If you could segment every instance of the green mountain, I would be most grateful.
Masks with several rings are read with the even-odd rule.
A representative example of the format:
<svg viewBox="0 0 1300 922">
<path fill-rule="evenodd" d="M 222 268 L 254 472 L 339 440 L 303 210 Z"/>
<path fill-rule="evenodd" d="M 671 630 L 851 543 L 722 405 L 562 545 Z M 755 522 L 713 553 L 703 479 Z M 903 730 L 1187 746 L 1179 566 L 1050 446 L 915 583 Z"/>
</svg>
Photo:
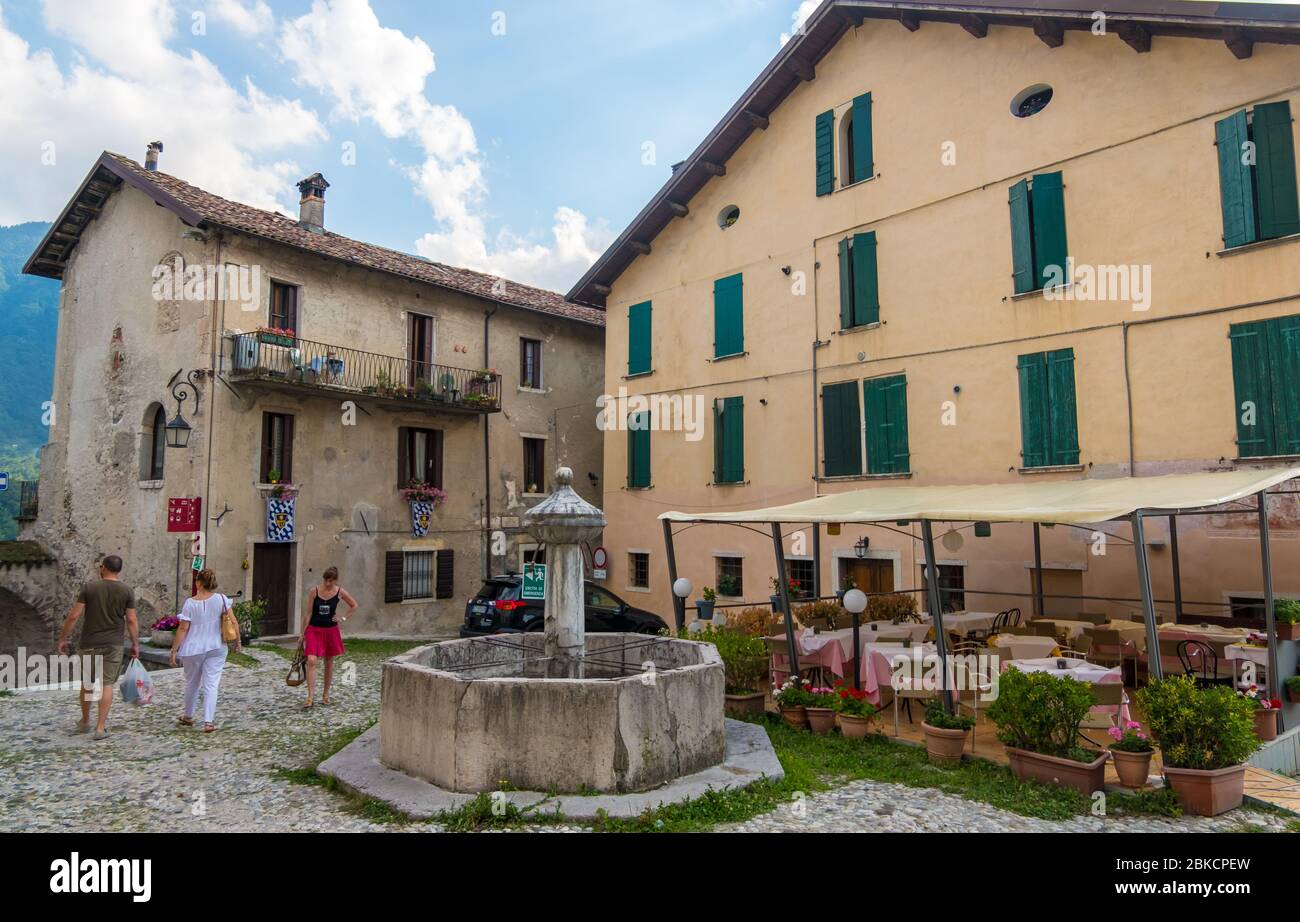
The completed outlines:
<svg viewBox="0 0 1300 922">
<path fill-rule="evenodd" d="M 22 275 L 22 266 L 48 230 L 49 224 L 32 222 L 8 227 L 0 226 L 0 471 L 8 471 L 12 488 L 0 494 L 0 540 L 11 539 L 17 534 L 14 518 L 18 497 L 13 481 L 37 478 L 39 449 L 46 441 L 42 404 L 51 398 L 59 288 L 58 281 Z"/>
</svg>

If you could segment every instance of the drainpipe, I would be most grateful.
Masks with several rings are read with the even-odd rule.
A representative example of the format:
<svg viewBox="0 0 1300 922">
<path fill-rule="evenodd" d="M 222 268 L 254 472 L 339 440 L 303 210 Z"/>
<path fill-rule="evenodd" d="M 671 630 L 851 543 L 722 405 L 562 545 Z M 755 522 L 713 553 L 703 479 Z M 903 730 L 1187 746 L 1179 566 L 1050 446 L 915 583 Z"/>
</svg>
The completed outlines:
<svg viewBox="0 0 1300 922">
<path fill-rule="evenodd" d="M 1129 453 L 1129 477 L 1135 477 L 1135 443 L 1133 417 L 1133 408 L 1129 370 L 1129 321 L 1121 322 L 1123 349 L 1123 367 L 1127 406 L 1128 447 Z"/>
<path fill-rule="evenodd" d="M 484 413 L 483 418 L 483 460 L 485 493 L 484 498 L 483 539 L 483 578 L 488 579 L 491 575 L 491 532 L 492 510 L 491 495 L 492 481 L 490 465 L 490 413 Z M 499 309 L 500 303 L 493 300 L 491 309 L 484 312 L 483 341 L 483 369 L 490 368 L 489 328 L 491 320 Z"/>
<path fill-rule="evenodd" d="M 201 509 L 201 525 L 205 542 L 205 552 L 210 559 L 213 549 L 209 527 L 211 508 L 210 502 L 213 449 L 215 440 L 216 388 L 214 384 L 209 389 L 209 419 L 207 429 L 207 455 L 205 481 Z M 217 307 L 220 284 L 213 294 L 211 336 L 208 376 L 209 381 L 215 381 L 219 352 L 222 343 L 221 334 L 224 328 L 225 300 L 220 299 L 220 312 Z M 224 235 L 216 231 L 216 262 L 218 282 L 223 281 Z"/>
</svg>

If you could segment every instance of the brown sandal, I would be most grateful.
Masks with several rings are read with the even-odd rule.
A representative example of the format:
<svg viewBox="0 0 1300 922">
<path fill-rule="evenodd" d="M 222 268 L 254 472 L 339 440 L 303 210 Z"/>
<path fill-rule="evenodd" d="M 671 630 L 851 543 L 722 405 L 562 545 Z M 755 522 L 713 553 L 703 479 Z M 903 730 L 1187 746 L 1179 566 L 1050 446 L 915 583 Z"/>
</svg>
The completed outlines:
<svg viewBox="0 0 1300 922">
<path fill-rule="evenodd" d="M 314 706 L 314 700 L 309 699 L 306 703 L 302 705 L 301 709 L 306 710 L 312 709 Z"/>
<path fill-rule="evenodd" d="M 177 721 L 178 725 L 188 727 L 193 727 L 195 722 L 194 722 L 193 718 L 187 718 L 182 716 Z"/>
<path fill-rule="evenodd" d="M 216 732 L 217 726 L 213 723 L 205 723 L 203 730 L 204 733 L 211 733 Z"/>
</svg>

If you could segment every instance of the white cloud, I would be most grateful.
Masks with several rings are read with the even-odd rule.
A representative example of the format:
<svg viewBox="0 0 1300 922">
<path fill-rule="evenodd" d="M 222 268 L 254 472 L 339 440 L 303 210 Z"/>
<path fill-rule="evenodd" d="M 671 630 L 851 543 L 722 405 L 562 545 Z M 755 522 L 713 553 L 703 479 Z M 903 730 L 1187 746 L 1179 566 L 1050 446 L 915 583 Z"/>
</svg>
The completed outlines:
<svg viewBox="0 0 1300 922">
<path fill-rule="evenodd" d="M 435 54 L 423 40 L 382 25 L 367 0 L 313 0 L 310 12 L 281 26 L 280 52 L 296 69 L 296 80 L 329 98 L 335 118 L 372 121 L 388 138 L 403 138 L 418 146 L 424 155 L 423 163 L 401 167 L 420 196 L 429 203 L 440 228 L 417 240 L 417 251 L 431 259 L 501 275 L 519 281 L 551 287 L 565 287 L 582 273 L 597 257 L 601 243 L 613 238 L 602 225 L 592 229 L 583 215 L 566 206 L 556 210 L 551 243 L 524 240 L 505 229 L 490 240 L 482 210 L 487 194 L 483 160 L 471 122 L 453 106 L 433 104 L 425 93 L 428 77 L 436 71 Z"/>
<path fill-rule="evenodd" d="M 168 0 L 145 0 L 127 5 L 111 0 L 45 0 L 46 27 L 75 46 L 72 64 L 62 68 L 49 50 L 36 50 L 6 27 L 0 7 L 0 85 L 5 88 L 4 106 L 0 106 L 0 163 L 32 163 L 25 182 L 10 185 L 0 203 L 0 224 L 50 217 L 105 147 L 142 160 L 146 143 L 159 138 L 166 143 L 161 168 L 216 193 L 267 209 L 294 200 L 292 183 L 301 177 L 299 168 L 284 152 L 327 137 L 314 114 L 295 101 L 269 96 L 248 80 L 233 87 L 212 62 L 194 50 L 182 55 L 167 46 L 175 34 L 176 13 Z M 52 152 L 56 162 L 48 166 L 41 157 Z"/>
<path fill-rule="evenodd" d="M 801 32 L 806 21 L 821 4 L 821 0 L 802 0 L 798 7 L 791 15 L 793 33 Z M 792 33 L 781 33 L 779 43 L 783 46 L 789 42 L 792 37 Z"/>
<path fill-rule="evenodd" d="M 274 15 L 270 7 L 262 0 L 207 0 L 207 12 L 210 17 L 231 27 L 242 36 L 246 38 L 254 38 L 271 32 L 274 28 Z"/>
</svg>

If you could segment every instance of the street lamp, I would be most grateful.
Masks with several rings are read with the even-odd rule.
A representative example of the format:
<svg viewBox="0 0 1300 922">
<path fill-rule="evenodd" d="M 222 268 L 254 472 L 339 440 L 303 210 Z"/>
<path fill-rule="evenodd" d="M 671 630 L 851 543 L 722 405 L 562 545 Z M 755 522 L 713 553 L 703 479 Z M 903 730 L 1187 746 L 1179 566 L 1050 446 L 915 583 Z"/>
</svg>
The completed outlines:
<svg viewBox="0 0 1300 922">
<path fill-rule="evenodd" d="M 860 589 L 854 588 L 845 593 L 841 604 L 851 614 L 853 635 L 852 636 L 853 648 L 856 652 L 854 658 L 854 689 L 861 689 L 861 670 L 862 648 L 860 640 L 860 616 L 867 606 L 867 596 Z"/>
<path fill-rule="evenodd" d="M 855 553 L 858 559 L 866 559 L 869 546 L 869 537 L 863 536 L 855 543 L 854 547 Z"/>
<path fill-rule="evenodd" d="M 200 398 L 200 393 L 197 387 L 196 377 L 201 373 L 197 370 L 192 370 L 184 380 L 177 380 L 183 371 L 178 369 L 168 383 L 173 397 L 177 401 L 176 416 L 165 424 L 166 445 L 170 448 L 186 448 L 193 429 L 185 419 L 182 412 L 184 400 L 188 399 L 185 391 L 186 387 L 194 393 L 195 410 L 197 414 Z"/>
</svg>

